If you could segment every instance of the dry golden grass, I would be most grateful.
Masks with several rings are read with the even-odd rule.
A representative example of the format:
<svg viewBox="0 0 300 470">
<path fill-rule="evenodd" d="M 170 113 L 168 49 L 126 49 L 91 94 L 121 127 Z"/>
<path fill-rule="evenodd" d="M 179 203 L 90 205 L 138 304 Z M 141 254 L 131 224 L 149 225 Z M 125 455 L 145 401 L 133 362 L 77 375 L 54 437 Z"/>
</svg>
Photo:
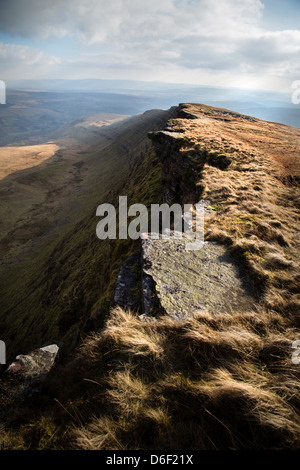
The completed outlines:
<svg viewBox="0 0 300 470">
<path fill-rule="evenodd" d="M 299 392 L 299 368 L 291 363 L 291 343 L 294 339 L 295 331 L 287 328 L 280 315 L 270 315 L 264 311 L 242 315 L 221 315 L 215 317 L 204 313 L 183 322 L 162 316 L 155 321 L 144 321 L 133 313 L 115 308 L 103 333 L 92 336 L 83 346 L 77 361 L 90 367 L 93 358 L 95 368 L 100 362 L 105 379 L 102 383 L 90 383 L 94 399 L 101 402 L 96 415 L 90 417 L 83 427 L 77 427 L 72 433 L 75 447 L 83 449 L 177 449 L 198 449 L 295 448 L 298 443 L 300 427 L 297 396 Z M 139 342 L 128 344 L 133 335 L 139 335 L 149 347 L 142 346 Z"/>
<path fill-rule="evenodd" d="M 299 262 L 300 245 L 299 238 L 300 223 L 299 219 L 300 197 L 299 185 L 300 181 L 300 130 L 284 125 L 241 117 L 237 114 L 201 105 L 185 105 L 187 111 L 194 114 L 196 119 L 181 119 L 173 120 L 173 129 L 184 131 L 181 135 L 187 140 L 186 146 L 196 154 L 205 151 L 205 154 L 227 155 L 231 162 L 225 170 L 206 164 L 200 174 L 198 183 L 203 189 L 202 198 L 208 199 L 217 210 L 210 214 L 205 225 L 207 240 L 220 242 L 228 246 L 229 251 L 246 266 L 254 281 L 265 297 L 267 306 L 289 318 L 293 325 L 299 326 L 299 295 L 300 289 Z M 187 152 L 185 146 L 182 151 Z"/>
<path fill-rule="evenodd" d="M 103 331 L 88 336 L 72 361 L 60 366 L 49 379 L 45 392 L 46 402 L 37 415 L 30 415 L 33 406 L 25 402 L 23 410 L 26 417 L 26 425 L 0 433 L 0 448 L 79 449 L 88 450 L 161 449 L 295 449 L 300 445 L 299 394 L 300 367 L 291 362 L 291 345 L 295 338 L 296 331 L 282 315 L 262 307 L 255 312 L 213 315 L 203 312 L 183 321 L 164 316 L 145 320 L 135 313 L 117 308 L 113 310 Z M 50 396 L 55 397 L 56 408 L 49 404 Z"/>
<path fill-rule="evenodd" d="M 57 145 L 53 143 L 48 143 L 46 144 L 36 145 L 16 147 L 0 147 L 0 179 L 1 179 L 16 171 L 25 169 L 33 167 L 48 159 L 54 155 L 59 149 Z"/>
</svg>

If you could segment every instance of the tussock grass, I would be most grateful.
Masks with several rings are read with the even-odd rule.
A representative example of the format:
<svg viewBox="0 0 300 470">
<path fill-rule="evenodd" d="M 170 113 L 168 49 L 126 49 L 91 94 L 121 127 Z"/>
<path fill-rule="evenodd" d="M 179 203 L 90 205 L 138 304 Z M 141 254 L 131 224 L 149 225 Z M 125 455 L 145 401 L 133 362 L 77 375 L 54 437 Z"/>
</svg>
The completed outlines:
<svg viewBox="0 0 300 470">
<path fill-rule="evenodd" d="M 206 313 L 198 314 L 188 320 L 180 321 L 167 317 L 159 317 L 154 321 L 145 321 L 132 312 L 116 308 L 112 312 L 103 332 L 92 336 L 86 341 L 74 363 L 88 364 L 90 368 L 93 357 L 93 371 L 101 363 L 103 383 L 90 383 L 94 399 L 100 400 L 96 415 L 90 416 L 84 426 L 77 427 L 69 434 L 75 448 L 86 449 L 165 449 L 196 449 L 295 448 L 299 442 L 299 402 L 296 398 L 299 393 L 299 369 L 291 363 L 291 343 L 294 339 L 295 332 L 287 327 L 280 314 L 271 315 L 264 311 L 242 315 L 220 315 L 215 317 Z M 131 340 L 138 336 L 140 341 Z"/>
</svg>

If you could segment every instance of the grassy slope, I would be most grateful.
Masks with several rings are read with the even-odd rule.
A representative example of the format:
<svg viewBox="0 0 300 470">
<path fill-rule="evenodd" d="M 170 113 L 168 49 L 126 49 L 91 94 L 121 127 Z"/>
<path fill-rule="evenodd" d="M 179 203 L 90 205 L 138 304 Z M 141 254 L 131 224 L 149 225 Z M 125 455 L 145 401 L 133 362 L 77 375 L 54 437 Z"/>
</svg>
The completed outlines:
<svg viewBox="0 0 300 470">
<path fill-rule="evenodd" d="M 8 259 L 10 264 L 3 264 L 0 271 L 1 301 L 0 324 L 2 339 L 6 341 L 8 354 L 11 360 L 16 353 L 28 352 L 33 348 L 50 341 L 63 341 L 66 347 L 70 346 L 79 327 L 80 332 L 91 315 L 96 324 L 101 325 L 110 305 L 119 266 L 122 260 L 132 248 L 132 242 L 101 241 L 96 238 L 95 230 L 97 222 L 96 207 L 103 202 L 108 202 L 118 205 L 118 195 L 127 194 L 131 200 L 142 202 L 157 200 L 160 196 L 160 164 L 150 148 L 146 133 L 153 127 L 158 128 L 164 124 L 171 114 L 161 111 L 153 111 L 117 125 L 115 133 L 107 128 L 113 143 L 97 151 L 97 146 L 80 156 L 85 171 L 71 191 L 59 198 L 58 203 L 47 213 L 38 213 L 36 222 L 42 233 L 15 248 Z M 64 176 L 69 168 L 68 162 L 63 161 L 51 166 L 34 169 L 34 185 L 41 180 L 41 185 L 55 177 L 55 173 Z M 45 223 L 44 230 L 41 230 L 43 219 Z"/>
</svg>

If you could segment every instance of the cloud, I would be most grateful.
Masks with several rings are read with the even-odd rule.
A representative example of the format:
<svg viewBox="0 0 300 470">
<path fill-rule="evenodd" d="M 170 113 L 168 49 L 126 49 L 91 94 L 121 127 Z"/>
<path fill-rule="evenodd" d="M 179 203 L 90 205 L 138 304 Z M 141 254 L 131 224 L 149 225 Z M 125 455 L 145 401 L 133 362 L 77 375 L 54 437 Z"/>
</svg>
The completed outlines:
<svg viewBox="0 0 300 470">
<path fill-rule="evenodd" d="M 26 46 L 11 44 L 7 44 L 0 42 L 0 59 L 2 71 L 9 70 L 10 76 L 14 78 L 33 78 L 34 71 L 37 70 L 39 75 L 42 73 L 45 78 L 53 67 L 60 65 L 62 60 L 58 57 L 47 55 L 41 50 Z M 6 78 L 4 74 L 2 78 Z"/>
<path fill-rule="evenodd" d="M 150 0 L 48 0 L 9 0 L 2 9 L 0 17 L 0 29 L 8 35 L 34 39 L 39 46 L 35 50 L 11 49 L 11 63 L 40 66 L 42 73 L 48 72 L 53 76 L 65 74 L 75 77 L 102 76 L 114 78 L 130 78 L 205 83 L 204 80 L 221 81 L 225 79 L 233 83 L 238 75 L 249 74 L 248 79 L 265 82 L 273 75 L 274 80 L 285 78 L 285 84 L 294 79 L 299 69 L 300 31 L 267 31 L 262 28 L 263 0 Z M 43 44 L 49 43 L 54 38 L 71 38 L 78 48 L 78 56 L 61 60 L 58 50 L 52 57 L 42 53 Z"/>
<path fill-rule="evenodd" d="M 237 29 L 241 31 L 246 27 L 251 27 L 259 18 L 263 8 L 261 0 L 151 0 L 151 2 L 144 0 L 115 0 L 111 2 L 104 0 L 21 0 L 9 0 L 2 9 L 0 17 L 0 29 L 9 34 L 43 39 L 51 37 L 76 36 L 89 43 L 105 42 L 109 40 L 118 41 L 127 40 L 142 40 L 167 37 L 173 38 L 184 33 L 203 31 L 214 34 Z"/>
</svg>

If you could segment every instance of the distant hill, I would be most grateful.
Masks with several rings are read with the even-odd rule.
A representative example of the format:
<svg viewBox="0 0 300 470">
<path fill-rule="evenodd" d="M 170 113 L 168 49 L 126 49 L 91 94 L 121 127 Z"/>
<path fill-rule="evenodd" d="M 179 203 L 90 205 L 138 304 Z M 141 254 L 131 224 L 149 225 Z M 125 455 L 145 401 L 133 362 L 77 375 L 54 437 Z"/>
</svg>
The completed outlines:
<svg viewBox="0 0 300 470">
<path fill-rule="evenodd" d="M 60 122 L 97 112 L 113 112 L 119 114 L 138 114 L 150 109 L 167 109 L 177 103 L 186 102 L 201 102 L 211 106 L 232 109 L 245 114 L 272 121 L 300 127 L 300 105 L 293 105 L 291 99 L 292 89 L 282 93 L 264 90 L 255 90 L 239 88 L 202 86 L 190 84 L 151 82 L 127 80 L 8 80 L 6 84 L 8 91 L 8 97 L 17 90 L 28 93 L 34 91 L 40 100 L 39 92 L 43 92 L 45 96 L 40 105 L 46 113 L 51 110 L 57 114 L 49 114 L 48 125 L 55 126 L 55 118 Z M 42 122 L 37 123 L 30 107 L 29 122 L 25 122 L 23 114 L 23 126 L 29 130 L 31 118 L 44 132 L 46 128 L 42 127 Z M 23 98 L 29 106 L 30 100 L 35 100 L 34 95 L 26 97 L 23 93 Z M 65 113 L 61 113 L 64 99 L 65 101 Z M 0 105 L 0 120 L 2 115 L 4 107 Z M 77 99 L 79 106 L 74 106 Z M 4 133 L 8 134 L 7 126 Z M 98 111 L 94 110 L 98 104 Z M 14 130 L 18 130 L 17 123 Z M 20 95 L 14 98 L 19 99 Z M 77 98 L 73 95 L 77 93 Z"/>
<path fill-rule="evenodd" d="M 72 93 L 33 91 L 7 91 L 6 105 L 0 105 L 0 145 L 5 145 L 15 143 L 39 144 L 58 136 L 60 127 L 76 119 L 95 114 L 105 114 L 134 115 L 150 108 L 151 100 L 146 98 L 127 95 L 123 95 L 106 93 Z"/>
</svg>

